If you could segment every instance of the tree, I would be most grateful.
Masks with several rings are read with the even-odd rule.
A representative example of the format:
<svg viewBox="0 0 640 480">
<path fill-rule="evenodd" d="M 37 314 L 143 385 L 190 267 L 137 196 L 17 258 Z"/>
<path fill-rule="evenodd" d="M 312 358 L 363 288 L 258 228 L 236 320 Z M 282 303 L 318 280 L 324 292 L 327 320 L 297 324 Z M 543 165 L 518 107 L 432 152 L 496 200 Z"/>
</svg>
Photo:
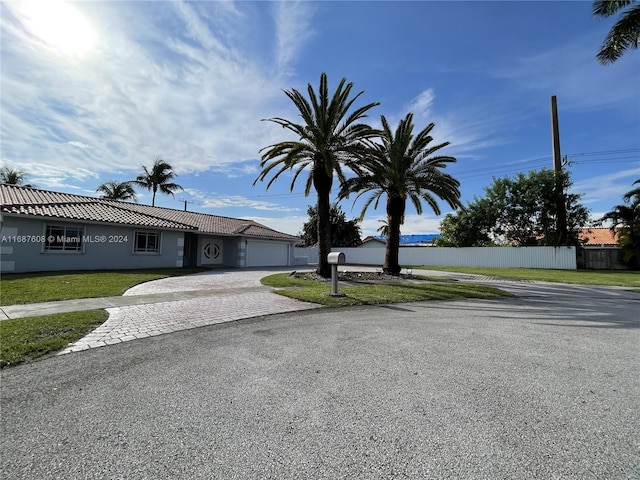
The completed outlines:
<svg viewBox="0 0 640 480">
<path fill-rule="evenodd" d="M 346 215 L 338 205 L 335 203 L 330 206 L 330 215 L 331 247 L 357 247 L 362 244 L 361 235 L 361 230 L 357 219 L 347 220 Z M 299 235 L 302 237 L 304 246 L 316 245 L 318 237 L 317 233 L 318 221 L 317 207 L 309 206 L 307 212 L 309 219 L 303 226 L 303 228 Z"/>
<path fill-rule="evenodd" d="M 564 170 L 556 174 L 552 169 L 543 169 L 539 171 L 531 171 L 527 175 L 520 173 L 514 178 L 507 177 L 493 180 L 493 184 L 485 189 L 485 196 L 470 203 L 466 208 L 448 216 L 443 219 L 440 245 L 463 246 L 509 245 L 520 246 L 547 245 L 556 246 L 563 244 L 578 245 L 579 230 L 589 222 L 589 211 L 579 203 L 580 195 L 566 193 L 571 186 L 570 173 Z M 557 231 L 556 224 L 558 205 L 566 204 L 567 230 L 564 235 Z M 561 187 L 559 191 L 556 187 L 556 180 Z M 560 202 L 557 195 L 562 195 Z M 563 237 L 569 240 L 564 242 Z"/>
<path fill-rule="evenodd" d="M 137 197 L 131 181 L 120 182 L 112 180 L 113 181 L 108 181 L 101 184 L 97 187 L 96 192 L 101 193 L 100 198 L 105 199 L 123 201 L 130 201 L 137 202 Z"/>
<path fill-rule="evenodd" d="M 359 164 L 356 170 L 357 176 L 351 178 L 344 183 L 340 197 L 345 197 L 352 193 L 358 193 L 356 199 L 368 192 L 373 192 L 366 201 L 361 214 L 361 219 L 372 202 L 376 209 L 380 199 L 386 196 L 386 208 L 388 227 L 388 233 L 383 271 L 392 275 L 399 275 L 401 268 L 399 264 L 400 229 L 404 221 L 407 200 L 411 201 L 418 214 L 422 214 L 422 201 L 426 202 L 437 216 L 441 213 L 435 197 L 447 202 L 453 209 L 460 206 L 460 183 L 450 175 L 441 171 L 450 163 L 457 162 L 453 156 L 431 156 L 437 151 L 450 144 L 447 142 L 433 146 L 429 145 L 433 139 L 430 134 L 435 125 L 431 123 L 414 137 L 413 113 L 409 113 L 400 123 L 393 133 L 385 117 L 381 116 L 382 129 L 379 133 L 379 142 L 370 142 L 366 157 Z"/>
<path fill-rule="evenodd" d="M 486 199 L 480 199 L 454 214 L 447 214 L 441 222 L 440 227 L 441 237 L 435 240 L 435 245 L 443 247 L 453 247 L 474 246 L 481 247 L 494 245 L 491 235 L 492 228 L 495 224 L 497 219 L 496 211 L 491 206 Z"/>
<path fill-rule="evenodd" d="M 623 198 L 624 204 L 615 206 L 611 211 L 605 214 L 601 221 L 611 221 L 611 231 L 618 234 L 618 245 L 621 249 L 623 262 L 632 268 L 636 269 L 640 268 L 640 188 L 636 188 L 624 194 Z M 640 185 L 640 178 L 633 183 Z"/>
<path fill-rule="evenodd" d="M 174 196 L 175 191 L 183 190 L 183 187 L 170 181 L 176 176 L 171 165 L 158 157 L 150 170 L 143 166 L 144 173 L 131 182 L 153 192 L 152 201 L 154 207 L 156 194 L 158 190 L 162 193 Z"/>
<path fill-rule="evenodd" d="M 23 186 L 28 188 L 32 188 L 33 186 L 25 183 L 27 175 L 26 173 L 14 168 L 7 166 L 3 166 L 0 170 L 0 183 L 10 185 Z"/>
<path fill-rule="evenodd" d="M 263 170 L 254 182 L 262 181 L 271 174 L 274 175 L 267 185 L 267 190 L 283 172 L 295 170 L 290 187 L 292 192 L 296 181 L 303 172 L 309 172 L 305 188 L 305 195 L 309 195 L 312 184 L 317 194 L 318 238 L 319 261 L 317 273 L 324 277 L 330 277 L 330 268 L 327 259 L 331 244 L 330 219 L 330 194 L 335 173 L 341 183 L 346 179 L 342 168 L 352 166 L 363 150 L 363 141 L 376 133 L 370 126 L 358 122 L 365 117 L 368 110 L 380 103 L 374 102 L 358 108 L 349 113 L 355 102 L 364 92 L 351 96 L 352 83 L 346 83 L 345 77 L 341 81 L 330 99 L 326 72 L 322 73 L 317 95 L 310 83 L 307 87 L 308 100 L 296 89 L 283 91 L 297 108 L 302 119 L 302 123 L 298 124 L 286 119 L 277 117 L 267 120 L 282 126 L 297 136 L 297 140 L 285 141 L 263 148 L 260 166 Z"/>
<path fill-rule="evenodd" d="M 597 55 L 598 61 L 602 64 L 607 64 L 612 63 L 622 56 L 627 49 L 632 48 L 637 48 L 640 44 L 640 5 L 636 5 L 627 9 L 623 12 L 618 20 L 609 31 Z M 608 17 L 612 15 L 634 3 L 637 0 L 594 0 L 592 12 L 593 16 Z"/>
</svg>

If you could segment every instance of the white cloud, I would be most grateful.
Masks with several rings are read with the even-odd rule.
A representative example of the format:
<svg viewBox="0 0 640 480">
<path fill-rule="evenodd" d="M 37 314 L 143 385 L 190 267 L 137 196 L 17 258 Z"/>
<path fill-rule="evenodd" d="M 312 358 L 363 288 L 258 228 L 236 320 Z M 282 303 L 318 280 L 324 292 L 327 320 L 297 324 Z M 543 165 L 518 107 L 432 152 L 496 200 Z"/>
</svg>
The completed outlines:
<svg viewBox="0 0 640 480">
<path fill-rule="evenodd" d="M 313 14 L 313 9 L 308 2 L 294 1 L 289 1 L 285 2 L 277 2 L 273 3 L 273 15 L 275 23 L 277 41 L 276 60 L 278 67 L 278 71 L 288 73 L 294 60 L 305 43 L 313 34 L 310 21 Z"/>
<path fill-rule="evenodd" d="M 192 196 L 202 208 L 218 209 L 235 208 L 250 208 L 256 210 L 287 212 L 293 212 L 301 210 L 296 207 L 290 207 L 275 203 L 257 200 L 238 195 L 230 196 L 220 196 L 214 193 L 203 192 L 195 189 L 185 189 L 185 192 Z"/>
<path fill-rule="evenodd" d="M 259 216 L 249 216 L 248 219 L 252 220 L 278 231 L 292 235 L 298 235 L 302 229 L 304 223 L 308 221 L 308 217 L 306 216 L 269 217 Z"/>
<path fill-rule="evenodd" d="M 228 165 L 232 171 L 255 173 L 245 162 L 257 159 L 261 148 L 280 139 L 281 132 L 259 119 L 281 114 L 286 100 L 281 91 L 283 78 L 261 69 L 260 62 L 252 60 L 255 52 L 243 52 L 237 31 L 251 31 L 264 22 L 259 11 L 247 7 L 248 14 L 240 13 L 234 3 L 203 2 L 194 4 L 157 2 L 88 2 L 76 4 L 96 28 L 97 45 L 81 59 L 52 55 L 25 31 L 20 21 L 20 11 L 11 2 L 2 5 L 12 14 L 2 15 L 2 155 L 3 161 L 24 165 L 65 166 L 60 172 L 52 173 L 52 184 L 72 183 L 86 177 L 82 170 L 89 167 L 95 174 L 107 176 L 116 172 L 133 172 L 159 156 L 168 161 L 178 174 L 203 172 Z M 301 47 L 301 38 L 292 39 L 297 27 L 306 31 L 311 9 L 305 5 L 284 8 L 273 4 L 277 10 L 292 10 L 279 15 L 279 55 L 288 62 L 293 62 Z M 229 21 L 237 33 L 232 35 Z M 172 22 L 170 29 L 162 22 Z"/>
<path fill-rule="evenodd" d="M 499 126 L 505 124 L 508 120 L 506 116 L 495 112 L 479 111 L 477 107 L 466 105 L 463 111 L 449 110 L 445 113 L 439 112 L 437 108 L 436 91 L 432 88 L 428 88 L 409 101 L 402 111 L 388 117 L 392 131 L 396 128 L 398 122 L 411 112 L 414 114 L 414 135 L 431 123 L 436 123 L 431 135 L 434 139 L 431 145 L 436 145 L 446 142 L 451 144 L 437 153 L 457 157 L 478 158 L 482 156 L 482 149 L 507 143 L 505 140 L 496 135 Z M 482 121 L 472 120 L 482 117 Z"/>
<path fill-rule="evenodd" d="M 591 204 L 613 199 L 615 203 L 610 206 L 622 203 L 622 196 L 628 191 L 632 189 L 632 184 L 640 175 L 640 167 L 623 170 L 606 175 L 602 175 L 585 180 L 575 182 L 572 188 L 572 192 L 585 194 L 580 201 L 587 206 Z"/>
</svg>

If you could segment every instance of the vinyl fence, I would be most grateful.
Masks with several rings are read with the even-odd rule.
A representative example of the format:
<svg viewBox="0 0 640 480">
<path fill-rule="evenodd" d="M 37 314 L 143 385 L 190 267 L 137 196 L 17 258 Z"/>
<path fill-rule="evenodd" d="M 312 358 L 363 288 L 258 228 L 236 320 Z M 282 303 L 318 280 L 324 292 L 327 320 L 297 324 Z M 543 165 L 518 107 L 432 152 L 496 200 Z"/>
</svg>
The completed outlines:
<svg viewBox="0 0 640 480">
<path fill-rule="evenodd" d="M 438 247 L 400 247 L 399 254 L 399 264 L 405 266 L 457 266 L 480 267 L 510 267 L 576 270 L 576 247 L 466 247 L 460 248 Z M 385 248 L 335 248 L 334 251 L 340 251 L 345 253 L 347 264 L 366 265 L 384 265 Z M 308 264 L 317 263 L 317 247 L 296 249 L 296 257 L 302 261 L 303 252 Z"/>
</svg>

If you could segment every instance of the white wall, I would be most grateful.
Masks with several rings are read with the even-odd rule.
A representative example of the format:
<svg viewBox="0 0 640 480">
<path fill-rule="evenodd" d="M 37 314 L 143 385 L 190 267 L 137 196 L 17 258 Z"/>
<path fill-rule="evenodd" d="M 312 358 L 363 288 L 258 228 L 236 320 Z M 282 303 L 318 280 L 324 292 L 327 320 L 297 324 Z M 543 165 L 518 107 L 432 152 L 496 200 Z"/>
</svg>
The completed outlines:
<svg viewBox="0 0 640 480">
<path fill-rule="evenodd" d="M 460 248 L 438 247 L 401 247 L 399 251 L 399 263 L 403 266 L 457 266 L 480 267 L 509 267 L 576 270 L 576 247 L 468 247 Z M 345 253 L 347 264 L 376 265 L 384 265 L 385 249 L 363 248 L 335 248 L 334 251 L 340 251 Z M 310 258 L 308 263 L 314 263 Z"/>
</svg>

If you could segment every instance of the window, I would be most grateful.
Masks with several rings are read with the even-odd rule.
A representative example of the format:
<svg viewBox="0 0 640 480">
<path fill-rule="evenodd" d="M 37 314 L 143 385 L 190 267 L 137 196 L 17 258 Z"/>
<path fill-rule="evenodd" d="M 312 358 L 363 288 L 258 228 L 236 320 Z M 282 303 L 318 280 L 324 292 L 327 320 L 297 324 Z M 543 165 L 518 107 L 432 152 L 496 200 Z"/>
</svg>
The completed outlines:
<svg viewBox="0 0 640 480">
<path fill-rule="evenodd" d="M 160 253 L 160 234 L 156 232 L 135 232 L 134 253 Z"/>
<path fill-rule="evenodd" d="M 72 252 L 81 253 L 83 248 L 83 238 L 84 228 L 82 227 L 58 225 L 46 225 L 45 232 L 44 252 Z"/>
</svg>

